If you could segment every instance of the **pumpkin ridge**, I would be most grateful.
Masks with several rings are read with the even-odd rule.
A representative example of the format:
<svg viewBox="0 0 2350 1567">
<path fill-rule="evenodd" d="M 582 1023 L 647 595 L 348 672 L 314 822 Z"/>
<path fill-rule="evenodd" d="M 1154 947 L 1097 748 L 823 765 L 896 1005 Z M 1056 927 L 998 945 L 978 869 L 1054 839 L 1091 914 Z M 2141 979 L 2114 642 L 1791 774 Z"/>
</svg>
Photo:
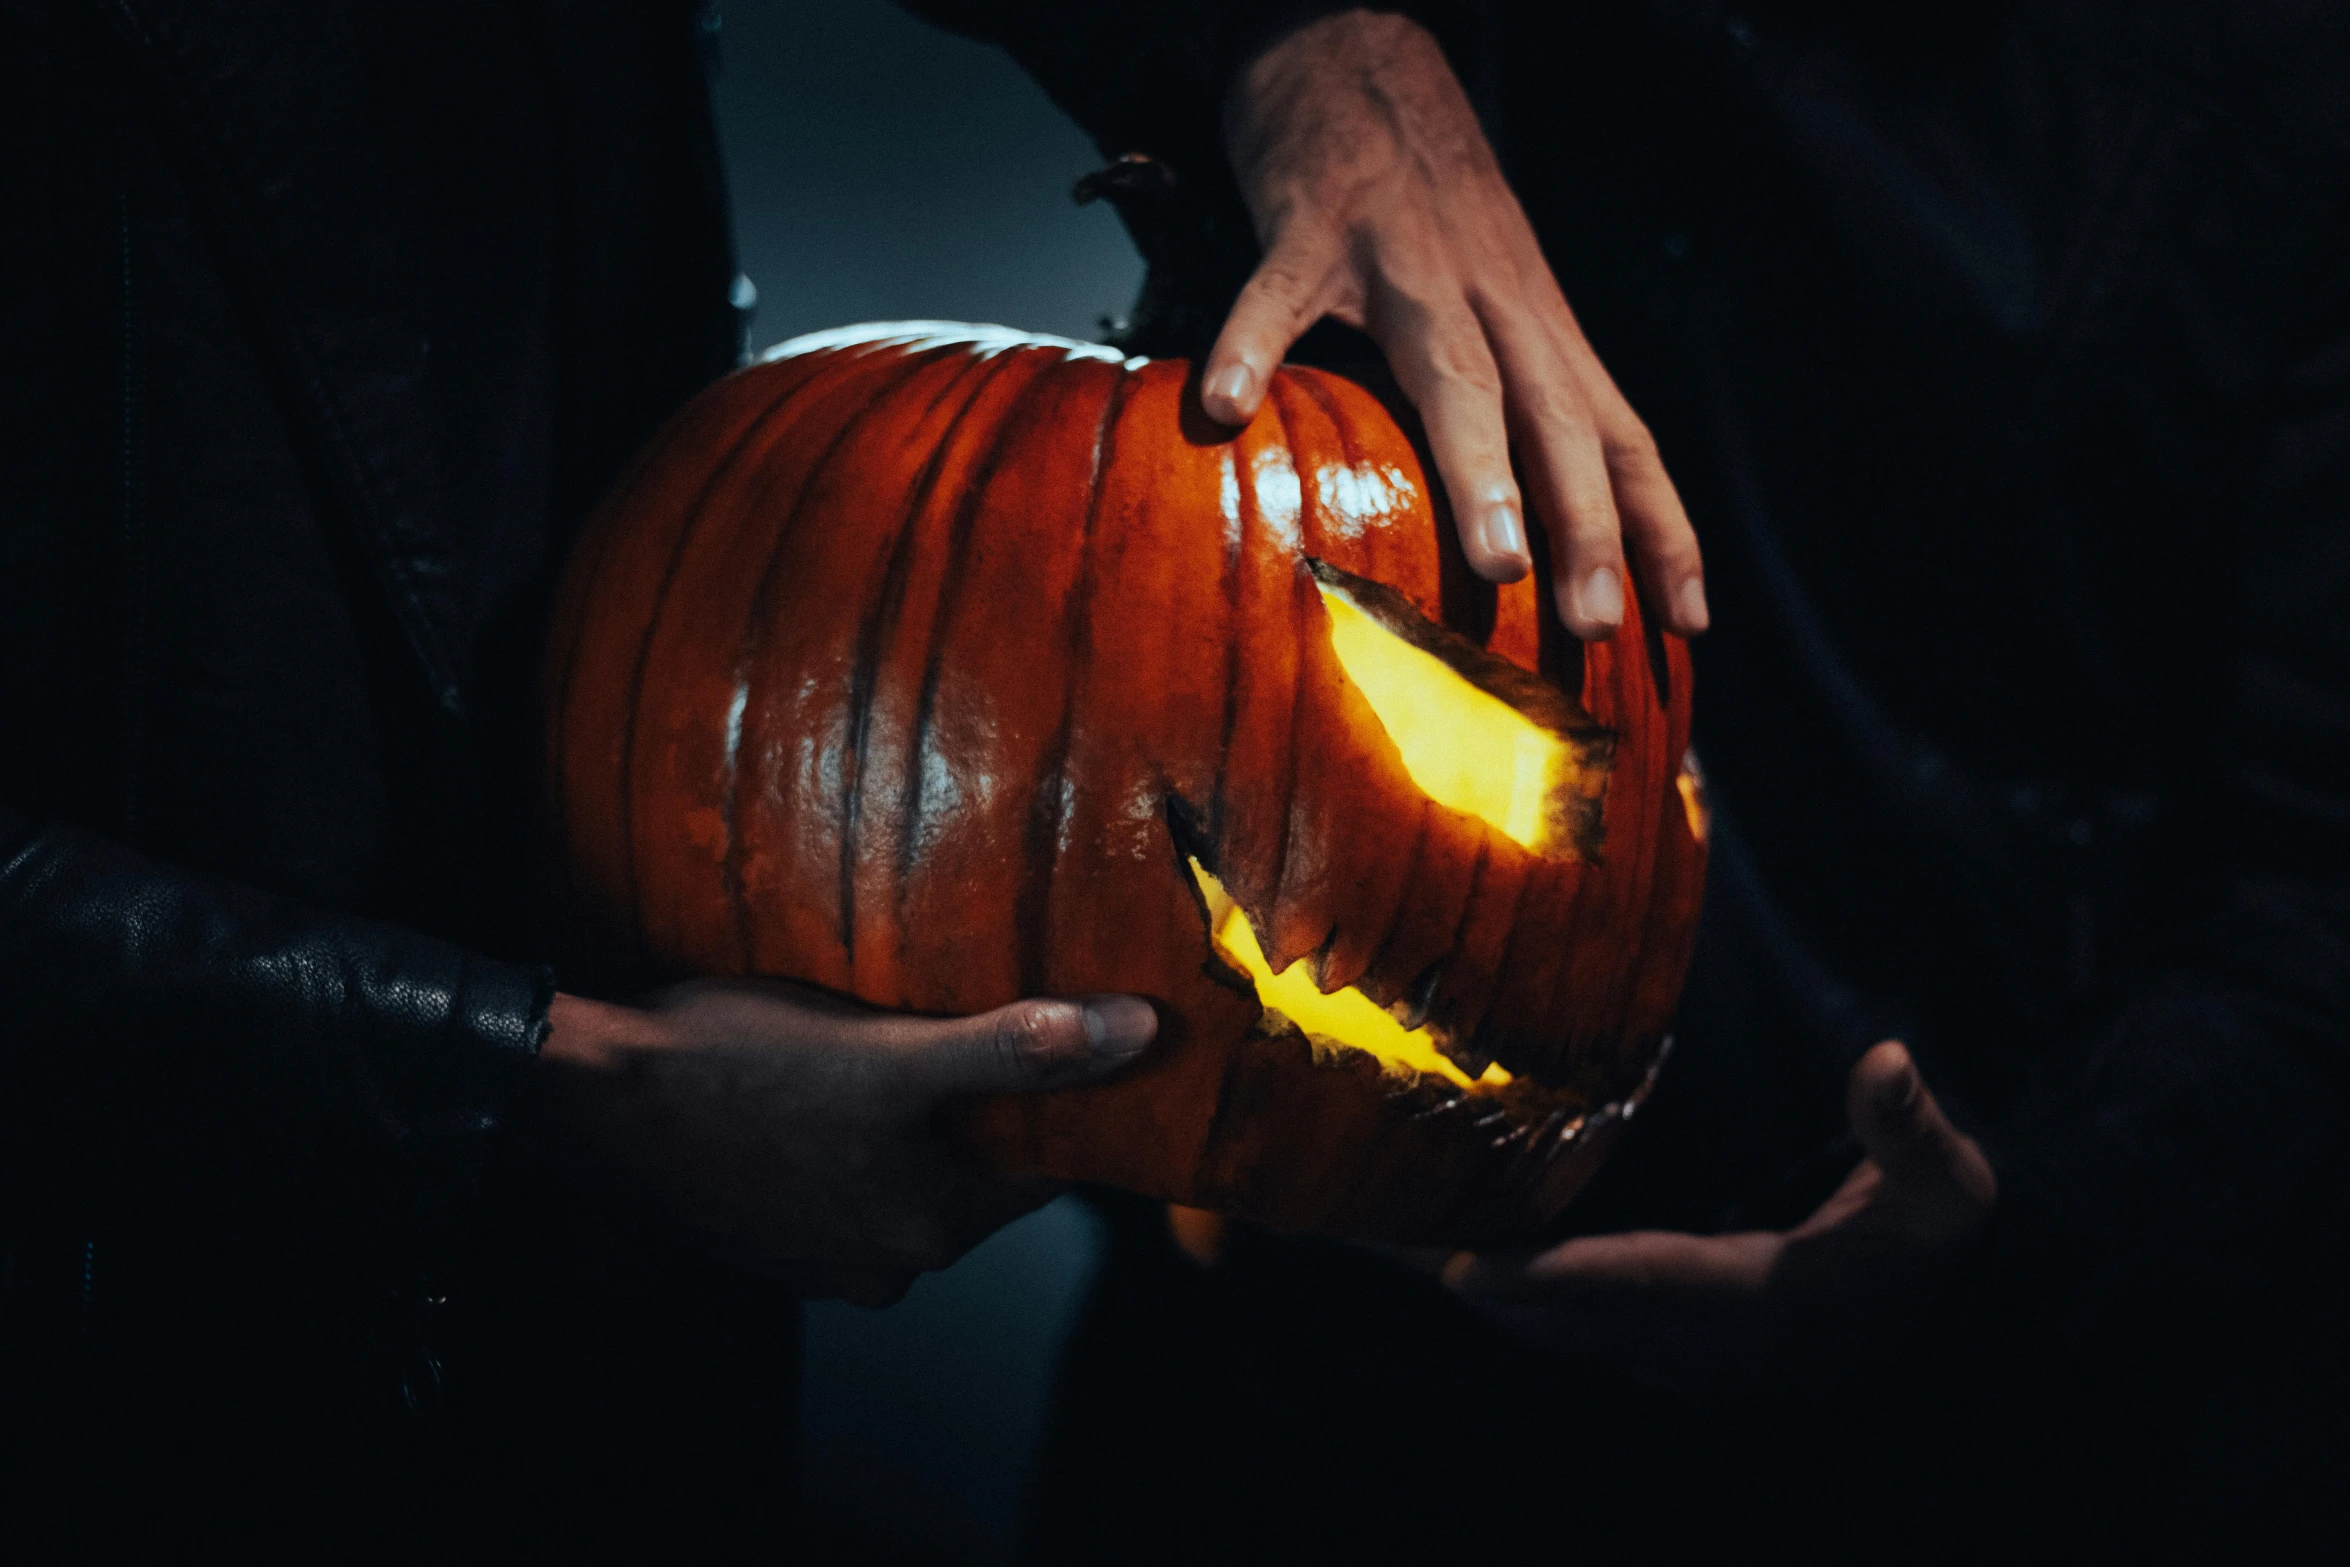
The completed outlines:
<svg viewBox="0 0 2350 1567">
<path fill-rule="evenodd" d="M 929 353 L 910 353 L 896 374 L 880 377 L 867 398 L 842 423 L 819 453 L 768 551 L 739 634 L 733 666 L 746 713 L 750 710 L 758 658 L 772 614 L 776 571 L 822 477 L 864 419 L 892 393 L 951 350 L 943 348 Z M 750 928 L 751 914 L 743 883 L 742 842 L 736 827 L 740 778 L 741 730 L 727 753 L 728 766 L 721 797 L 721 818 L 725 826 L 722 866 L 723 883 L 732 908 L 742 970 L 754 968 L 755 945 Z"/>
<path fill-rule="evenodd" d="M 1635 836 L 1624 872 L 1624 895 L 1633 907 L 1643 907 L 1651 895 L 1663 854 L 1663 834 L 1672 825 L 1661 809 L 1640 810 L 1643 790 L 1654 794 L 1657 804 L 1678 804 L 1678 757 L 1669 756 L 1669 729 L 1654 723 L 1641 725 L 1636 732 L 1641 778 L 1636 786 L 1629 784 L 1623 797 Z M 1645 923 L 1628 944 L 1625 961 L 1609 974 L 1605 1009 L 1596 1017 L 1596 1034 L 1622 1041 L 1638 999 L 1634 965 L 1644 956 Z M 1646 635 L 1647 625 L 1643 616 L 1642 653 L 1623 659 L 1620 687 L 1629 708 L 1635 706 L 1644 713 L 1664 714 L 1664 692 L 1655 679 L 1661 664 L 1663 643 Z"/>
<path fill-rule="evenodd" d="M 1337 390 L 1344 385 L 1370 400 L 1382 415 L 1387 405 L 1377 395 L 1334 374 L 1307 367 L 1294 376 L 1298 388 L 1328 417 L 1349 467 L 1360 471 L 1373 451 L 1361 438 L 1361 424 Z M 1316 558 L 1312 563 L 1318 575 L 1334 571 L 1408 610 L 1409 619 L 1441 630 L 1463 649 L 1475 648 L 1484 657 L 1506 666 L 1513 675 L 1522 673 L 1514 663 L 1449 623 L 1445 607 L 1441 567 L 1433 591 L 1435 613 L 1425 613 L 1403 592 L 1377 580 L 1375 576 L 1346 572 L 1334 564 Z M 1433 475 L 1432 460 L 1421 472 L 1420 484 L 1431 510 L 1439 513 L 1438 527 L 1450 526 L 1450 500 L 1441 498 L 1441 483 Z M 1391 563 L 1384 548 L 1374 548 L 1369 557 L 1358 560 L 1367 571 Z M 1419 450 L 1411 437 L 1399 428 L 1395 431 L 1417 463 Z M 1376 546 L 1387 542 L 1381 530 L 1372 530 L 1361 542 Z M 1498 695 L 1493 676 L 1472 676 L 1473 681 Z M 1513 684 L 1506 699 L 1518 706 L 1523 689 Z M 1560 734 L 1573 734 L 1571 728 L 1559 727 Z M 1466 677 L 1470 668 L 1455 664 Z M 1391 624 L 1388 628 L 1403 634 L 1399 626 Z"/>
<path fill-rule="evenodd" d="M 1460 953 L 1491 858 L 1491 835 L 1480 834 L 1456 924 L 1445 949 L 1445 981 L 1450 983 L 1455 967 L 1448 959 Z M 1463 1000 L 1458 992 L 1441 996 L 1429 1006 L 1429 1025 L 1438 1038 L 1443 1038 L 1462 1031 L 1458 1014 Z"/>
<path fill-rule="evenodd" d="M 771 402 L 762 416 L 746 423 L 743 432 L 709 472 L 709 476 L 697 492 L 665 564 L 662 580 L 653 597 L 632 663 L 627 694 L 623 702 L 618 785 L 619 819 L 623 827 L 622 855 L 627 866 L 629 925 L 642 923 L 641 873 L 634 830 L 636 787 L 636 738 L 647 668 L 669 594 L 707 510 L 710 499 L 766 425 L 818 379 L 811 375 L 789 386 Z"/>
<path fill-rule="evenodd" d="M 1096 429 L 1079 548 L 1079 558 L 1066 608 L 1065 643 L 1071 653 L 1066 665 L 1074 672 L 1064 681 L 1061 713 L 1031 813 L 1021 890 L 1015 901 L 1015 938 L 1021 945 L 1017 964 L 1023 994 L 1044 994 L 1050 981 L 1047 953 L 1053 887 L 1058 877 L 1070 799 L 1067 771 L 1073 729 L 1080 698 L 1088 605 L 1095 572 L 1093 553 L 1106 472 L 1114 455 L 1117 423 L 1136 376 L 1124 365 L 1111 383 Z"/>
<path fill-rule="evenodd" d="M 1362 449 L 1357 441 L 1351 420 L 1344 415 L 1316 374 L 1296 373 L 1287 378 L 1288 385 L 1316 406 L 1329 422 L 1345 464 L 1351 469 L 1360 469 Z M 1305 483 L 1306 475 L 1301 473 L 1301 521 L 1308 516 L 1320 520 L 1326 511 L 1318 483 L 1310 488 Z M 1314 559 L 1321 540 L 1306 538 L 1306 530 L 1301 527 L 1302 550 L 1311 566 L 1319 563 Z"/>
<path fill-rule="evenodd" d="M 1028 367 L 1028 379 L 999 413 L 985 450 L 973 464 L 948 531 L 945 585 L 926 640 L 922 676 L 907 750 L 910 785 L 899 821 L 897 903 L 904 910 L 920 824 L 920 787 L 925 753 L 929 746 L 942 659 L 962 580 L 961 566 L 967 557 L 977 518 L 1014 437 L 1027 433 L 1019 418 L 1032 400 L 1050 392 L 1053 384 L 1041 354 L 1012 351 L 1002 357 Z M 973 392 L 975 401 L 1002 371 Z M 941 454 L 949 443 L 941 440 Z"/>
<path fill-rule="evenodd" d="M 1379 1137 L 1356 1138 L 1352 1148 L 1354 1158 L 1342 1176 L 1329 1182 L 1327 1199 L 1315 1222 L 1325 1226 L 1341 1222 L 1349 1210 L 1359 1211 L 1363 1206 L 1366 1186 L 1376 1192 L 1378 1175 L 1393 1168 L 1392 1152 Z M 1433 1092 L 1445 1101 L 1466 1092 L 1440 1078 L 1418 1073 L 1399 1081 L 1391 1080 L 1376 1064 L 1357 1052 L 1357 1056 L 1378 1073 L 1382 1102 L 1403 1102 Z"/>
<path fill-rule="evenodd" d="M 1244 1074 L 1254 1063 L 1249 1060 L 1249 1045 L 1254 1042 L 1254 1035 L 1226 1052 L 1218 1078 L 1215 1101 L 1191 1162 L 1190 1177 L 1196 1189 L 1213 1192 L 1219 1176 L 1232 1180 L 1227 1167 L 1231 1161 L 1224 1147 L 1233 1118 L 1245 1112 L 1238 1089 Z M 1215 951 L 1212 935 L 1207 939 L 1210 953 Z"/>
<path fill-rule="evenodd" d="M 881 587 L 880 600 L 860 628 L 849 690 L 850 738 L 845 753 L 852 763 L 846 783 L 839 860 L 839 913 L 842 948 L 852 976 L 856 973 L 856 874 L 872 726 L 872 708 L 882 652 L 903 611 L 907 578 L 913 561 L 916 527 L 952 445 L 952 420 L 927 453 L 898 520 Z M 917 417 L 917 424 L 930 418 L 958 391 L 963 391 L 958 418 L 1017 357 L 1013 350 L 973 356 L 969 365 L 941 387 Z"/>
<path fill-rule="evenodd" d="M 1243 497 L 1238 474 L 1237 440 L 1225 444 L 1222 460 L 1223 493 L 1230 497 L 1233 511 L 1226 529 L 1225 563 L 1220 582 L 1226 625 L 1235 626 L 1241 623 L 1245 517 L 1254 500 Z M 1215 758 L 1214 787 L 1206 819 L 1208 833 L 1220 837 L 1224 815 L 1225 785 L 1239 708 L 1241 650 L 1238 637 L 1224 639 L 1223 710 Z"/>
<path fill-rule="evenodd" d="M 1381 974 L 1381 962 L 1402 926 L 1410 893 L 1425 850 L 1430 802 L 1422 796 L 1414 815 L 1412 840 L 1398 884 L 1398 894 L 1389 909 L 1387 921 L 1364 961 L 1362 975 L 1356 980 L 1357 986 Z"/>
<path fill-rule="evenodd" d="M 1285 802 L 1279 816 L 1279 835 L 1266 884 L 1273 905 L 1264 924 L 1268 961 L 1281 968 L 1271 941 L 1280 927 L 1279 902 L 1287 871 L 1291 837 L 1291 814 L 1298 772 L 1297 755 L 1298 713 L 1307 689 L 1302 661 L 1292 666 L 1289 721 L 1281 754 L 1284 768 L 1275 798 Z M 1272 414 L 1279 437 L 1279 448 L 1296 474 L 1296 456 L 1281 394 L 1284 379 L 1277 374 L 1264 405 Z M 1289 628 L 1293 641 L 1303 646 L 1306 607 L 1293 579 L 1290 596 Z M 1254 512 L 1255 484 L 1243 484 L 1244 506 Z M 1323 614 L 1318 591 L 1311 595 L 1311 609 L 1316 616 Z M 1300 491 L 1300 525 L 1303 519 L 1303 474 L 1297 474 Z"/>
<path fill-rule="evenodd" d="M 1675 933 L 1665 928 L 1677 911 L 1668 900 L 1655 896 L 1656 889 L 1670 874 L 1682 842 L 1689 836 L 1678 786 L 1681 759 L 1668 756 L 1665 768 L 1673 777 L 1673 786 L 1663 791 L 1651 829 L 1648 874 L 1645 880 L 1645 915 L 1638 923 L 1627 971 L 1631 978 L 1623 987 L 1622 1002 L 1613 1021 L 1615 1034 L 1631 1052 L 1640 1049 L 1647 1041 L 1634 1039 L 1628 1031 L 1647 1022 L 1647 987 L 1639 981 L 1664 945 L 1677 939 Z M 1620 1059 L 1608 1064 L 1619 1074 L 1623 1064 Z"/>
<path fill-rule="evenodd" d="M 1489 1002 L 1486 1016 L 1467 1041 L 1458 1045 L 1464 1055 L 1457 1055 L 1449 1048 L 1444 1053 L 1472 1077 L 1481 1073 L 1496 1057 L 1490 1046 L 1492 1018 L 1509 992 L 1506 987 L 1497 987 Z M 1511 966 L 1524 925 L 1521 919 L 1528 897 L 1552 866 L 1537 857 L 1520 882 L 1500 954 L 1493 967 L 1495 973 L 1505 975 L 1513 972 Z"/>
</svg>

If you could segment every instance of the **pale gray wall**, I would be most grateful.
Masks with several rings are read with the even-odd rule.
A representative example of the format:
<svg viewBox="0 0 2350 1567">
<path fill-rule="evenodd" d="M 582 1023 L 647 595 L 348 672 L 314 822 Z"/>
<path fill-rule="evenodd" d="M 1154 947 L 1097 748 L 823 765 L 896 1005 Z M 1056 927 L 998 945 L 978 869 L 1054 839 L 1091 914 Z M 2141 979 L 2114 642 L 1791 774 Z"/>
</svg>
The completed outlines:
<svg viewBox="0 0 2350 1567">
<path fill-rule="evenodd" d="M 1077 208 L 1068 197 L 1073 181 L 1100 161 L 1089 142 L 1003 53 L 936 30 L 877 0 L 731 0 L 724 12 L 719 98 L 742 265 L 761 292 L 757 346 L 813 329 L 875 319 L 930 318 L 992 322 L 1084 338 L 1097 337 L 1100 317 L 1124 313 L 1140 279 L 1140 265 L 1113 215 L 1105 207 Z"/>
</svg>

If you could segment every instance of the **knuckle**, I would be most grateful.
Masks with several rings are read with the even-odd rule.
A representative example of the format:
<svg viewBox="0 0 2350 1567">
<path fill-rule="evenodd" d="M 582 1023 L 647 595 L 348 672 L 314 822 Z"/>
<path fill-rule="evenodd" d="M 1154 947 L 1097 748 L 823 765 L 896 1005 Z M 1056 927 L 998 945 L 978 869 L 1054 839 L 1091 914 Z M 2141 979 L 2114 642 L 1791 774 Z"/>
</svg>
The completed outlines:
<svg viewBox="0 0 2350 1567">
<path fill-rule="evenodd" d="M 1597 482 L 1588 474 L 1572 476 L 1565 486 L 1564 515 L 1558 519 L 1554 537 L 1579 558 L 1613 554 L 1621 549 L 1621 526 L 1612 495 L 1602 476 Z"/>
<path fill-rule="evenodd" d="M 1327 269 L 1312 263 L 1306 257 L 1278 253 L 1262 262 L 1248 284 L 1248 293 L 1256 303 L 1286 316 L 1296 316 L 1304 313 L 1320 290 Z"/>
<path fill-rule="evenodd" d="M 1605 441 L 1611 460 L 1621 465 L 1646 470 L 1662 470 L 1661 452 L 1649 427 L 1635 415 L 1626 412 L 1623 421 L 1609 430 Z"/>
<path fill-rule="evenodd" d="M 1579 456 L 1596 453 L 1602 444 L 1586 401 L 1559 376 L 1535 374 L 1519 376 L 1510 387 L 1514 411 L 1523 422 L 1553 440 L 1560 440 L 1571 446 Z"/>
<path fill-rule="evenodd" d="M 996 1063 L 1012 1076 L 1027 1077 L 1042 1076 L 1052 1065 L 1053 1030 L 1047 1009 L 1036 1003 L 1019 1003 L 998 1013 L 988 1033 L 986 1048 Z"/>
<path fill-rule="evenodd" d="M 1475 393 L 1480 400 L 1499 405 L 1502 388 L 1498 367 L 1473 322 L 1448 321 L 1439 325 L 1427 344 L 1426 358 L 1431 372 L 1457 390 Z"/>
<path fill-rule="evenodd" d="M 1639 531 L 1637 541 L 1643 560 L 1678 576 L 1703 577 L 1703 557 L 1693 534 L 1685 523 L 1661 522 L 1651 519 Z"/>
</svg>

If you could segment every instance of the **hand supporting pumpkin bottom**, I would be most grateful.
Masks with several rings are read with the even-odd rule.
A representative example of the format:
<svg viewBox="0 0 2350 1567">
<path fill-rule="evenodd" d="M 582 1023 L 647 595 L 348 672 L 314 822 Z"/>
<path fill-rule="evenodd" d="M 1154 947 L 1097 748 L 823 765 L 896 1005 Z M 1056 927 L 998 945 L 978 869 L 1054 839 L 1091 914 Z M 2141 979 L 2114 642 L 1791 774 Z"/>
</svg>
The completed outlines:
<svg viewBox="0 0 2350 1567">
<path fill-rule="evenodd" d="M 1655 1231 L 1580 1237 L 1538 1253 L 1514 1256 L 1458 1254 L 1441 1266 L 1445 1283 L 1531 1333 L 1578 1357 L 1609 1365 L 1634 1379 L 1686 1391 L 1815 1381 L 1895 1342 L 1905 1311 L 1948 1283 L 1997 1202 L 1997 1179 L 1978 1145 L 1955 1128 L 1929 1093 L 1903 1044 L 1888 1040 L 1868 1051 L 1849 1075 L 1847 1117 L 1866 1156 L 1836 1192 L 1802 1224 L 1789 1231 L 1699 1235 Z"/>
<path fill-rule="evenodd" d="M 545 1110 L 557 1156 L 584 1179 L 642 1200 L 746 1266 L 785 1279 L 806 1293 L 886 1306 L 901 1296 L 919 1271 L 944 1268 L 999 1227 L 1051 1199 L 1057 1185 L 991 1175 L 949 1148 L 932 1125 L 941 1101 L 974 1093 L 1051 1089 L 1098 1076 L 1133 1061 L 1156 1034 L 1150 1004 L 1125 996 L 1025 1001 L 972 1017 L 940 1019 L 882 1012 L 774 981 L 712 980 L 680 984 L 633 1008 L 558 995 L 542 1057 Z"/>
</svg>

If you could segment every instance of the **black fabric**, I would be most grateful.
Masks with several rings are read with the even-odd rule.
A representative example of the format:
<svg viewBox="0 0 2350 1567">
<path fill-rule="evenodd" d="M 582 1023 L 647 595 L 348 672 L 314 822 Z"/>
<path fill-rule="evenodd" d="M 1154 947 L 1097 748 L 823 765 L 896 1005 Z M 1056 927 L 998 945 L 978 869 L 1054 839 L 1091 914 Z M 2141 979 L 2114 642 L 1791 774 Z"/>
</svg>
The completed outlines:
<svg viewBox="0 0 2350 1567">
<path fill-rule="evenodd" d="M 528 1151 L 527 1090 L 552 991 L 531 826 L 538 626 L 553 569 L 585 510 L 656 423 L 734 361 L 740 339 L 699 7 L 681 3 L 297 4 L 273 0 L 4 0 L 0 12 L 0 1131 L 0 1555 L 12 1560 L 176 1558 L 202 1546 L 324 1560 L 772 1543 L 788 1464 L 793 1304 L 545 1186 Z"/>
<path fill-rule="evenodd" d="M 1900 1032 L 2002 1172 L 2003 1203 L 1971 1273 L 1896 1366 L 1789 1400 L 1652 1399 L 1594 1366 L 1485 1349 L 1423 1289 L 1311 1247 L 1252 1241 L 1222 1282 L 1150 1283 L 1179 1264 L 1147 1214 L 1132 1216 L 1070 1363 L 1034 1523 L 1047 1557 L 1075 1560 L 1125 1518 L 1187 1515 L 1190 1539 L 1313 1540 L 1312 1520 L 1375 1519 L 1368 1541 L 1521 1550 L 1595 1542 L 1669 1555 L 1795 1544 L 1896 1555 L 2010 1553 L 2052 1519 L 2088 1540 L 2176 1549 L 2341 1523 L 2334 1467 L 2349 1196 L 2343 1058 L 2350 1022 L 2350 19 L 2325 4 L 1627 4 L 1411 6 L 1444 40 L 1592 341 L 1657 435 L 1706 545 L 1715 629 L 1697 646 L 1698 740 L 1725 826 L 1676 1057 L 1632 1144 L 1576 1208 L 1577 1227 L 1789 1224 L 1849 1168 L 1840 1085 L 1858 1050 Z M 1144 195 L 1137 241 L 1193 295 L 1138 316 L 1135 349 L 1202 353 L 1247 259 L 1230 254 L 1232 194 L 1195 119 L 1221 83 L 1180 50 L 1123 73 L 1017 13 L 993 28 L 1114 156 L 1163 158 L 1195 195 Z M 1207 4 L 1121 11 L 1135 37 L 1233 37 L 1254 9 Z M 1365 346 L 1324 332 L 1301 351 L 1342 357 Z M 1148 1359 L 1221 1370 L 1157 1379 Z M 1102 1465 L 1143 1445 L 1164 1464 Z"/>
</svg>

